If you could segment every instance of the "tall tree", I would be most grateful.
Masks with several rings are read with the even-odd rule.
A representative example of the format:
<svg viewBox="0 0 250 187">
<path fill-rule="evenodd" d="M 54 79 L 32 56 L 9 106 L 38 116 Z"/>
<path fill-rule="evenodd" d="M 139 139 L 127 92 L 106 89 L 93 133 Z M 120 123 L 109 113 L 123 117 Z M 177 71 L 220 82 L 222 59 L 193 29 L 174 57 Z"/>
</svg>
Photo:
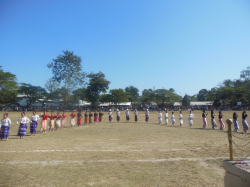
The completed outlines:
<svg viewBox="0 0 250 187">
<path fill-rule="evenodd" d="M 184 107 L 190 106 L 190 96 L 189 96 L 186 94 L 185 94 L 182 100 L 182 106 L 186 106 Z"/>
<path fill-rule="evenodd" d="M 16 77 L 17 76 L 9 72 L 5 72 L 2 70 L 2 66 L 0 66 L 0 105 L 1 107 L 12 104 L 16 104 L 17 102 L 17 98 L 18 90 L 17 92 L 18 85 Z"/>
<path fill-rule="evenodd" d="M 106 93 L 109 87 L 110 81 L 109 81 L 105 79 L 105 75 L 101 72 L 95 74 L 93 73 L 88 74 L 87 76 L 89 79 L 89 83 L 87 87 L 85 96 L 89 102 L 91 102 L 92 107 L 94 108 L 98 106 L 99 102 L 99 100 L 98 102 L 101 93 Z"/>
<path fill-rule="evenodd" d="M 54 99 L 58 97 L 58 95 L 56 93 L 57 89 L 59 89 L 60 84 L 56 81 L 52 79 L 50 79 L 46 81 L 45 87 L 49 92 L 47 95 L 47 99 Z"/>
<path fill-rule="evenodd" d="M 18 91 L 20 94 L 24 94 L 24 98 L 26 98 L 27 106 L 29 106 L 34 103 L 40 101 L 37 99 L 44 99 L 47 93 L 45 89 L 39 86 L 34 86 L 30 84 L 23 83 L 22 82 L 20 87 L 19 87 Z"/>
<path fill-rule="evenodd" d="M 139 92 L 138 88 L 137 88 L 133 86 L 130 86 L 125 88 L 125 92 L 129 92 L 131 96 L 132 97 L 128 100 L 133 101 L 134 101 L 138 99 L 139 97 Z"/>
<path fill-rule="evenodd" d="M 47 67 L 52 69 L 53 77 L 51 78 L 59 83 L 63 83 L 63 88 L 65 88 L 60 91 L 64 91 L 63 96 L 63 98 L 65 105 L 66 108 L 67 106 L 70 95 L 74 89 L 75 90 L 79 85 L 83 85 L 85 81 L 85 74 L 82 70 L 81 61 L 81 57 L 75 55 L 71 52 L 67 50 L 68 51 L 63 51 L 64 55 L 60 55 L 55 59 L 53 59 L 53 62 L 49 63 Z"/>
</svg>

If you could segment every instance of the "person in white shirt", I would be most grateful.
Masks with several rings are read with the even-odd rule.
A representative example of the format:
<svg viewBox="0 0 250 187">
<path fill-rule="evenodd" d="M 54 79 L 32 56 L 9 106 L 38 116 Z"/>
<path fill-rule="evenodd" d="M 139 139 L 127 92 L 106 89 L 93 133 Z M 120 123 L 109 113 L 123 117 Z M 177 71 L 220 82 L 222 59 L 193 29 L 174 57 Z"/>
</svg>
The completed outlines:
<svg viewBox="0 0 250 187">
<path fill-rule="evenodd" d="M 126 122 L 129 122 L 130 119 L 129 114 L 129 110 L 127 109 L 125 113 L 126 115 Z"/>
<path fill-rule="evenodd" d="M 27 123 L 31 122 L 30 121 L 26 116 L 25 118 L 25 112 L 23 112 L 22 111 L 21 116 L 17 121 L 17 124 L 19 124 L 19 127 L 18 136 L 20 136 L 20 139 L 24 139 L 23 138 L 26 134 L 27 127 Z"/>
<path fill-rule="evenodd" d="M 190 126 L 191 127 L 193 123 L 194 116 L 191 110 L 190 111 L 189 118 L 188 119 L 188 123 Z"/>
<path fill-rule="evenodd" d="M 134 112 L 135 119 L 135 123 L 137 123 L 139 114 L 136 108 Z"/>
<path fill-rule="evenodd" d="M 174 112 L 172 112 L 171 120 L 173 125 L 176 123 L 174 115 Z"/>
<path fill-rule="evenodd" d="M 118 108 L 116 114 L 117 118 L 117 122 L 121 121 L 120 120 L 120 112 Z"/>
<path fill-rule="evenodd" d="M 183 124 L 183 121 L 182 112 L 181 110 L 179 116 L 180 126 L 184 125 Z"/>
<path fill-rule="evenodd" d="M 168 113 L 166 109 L 165 111 L 165 123 L 167 126 L 168 122 Z"/>
<path fill-rule="evenodd" d="M 160 110 L 158 116 L 159 124 L 163 123 L 162 122 L 162 114 Z"/>
<path fill-rule="evenodd" d="M 6 141 L 8 141 L 9 134 L 10 124 L 11 126 L 11 121 L 8 117 L 8 113 L 4 113 L 3 115 L 3 119 L 0 121 L 0 125 L 1 129 L 0 134 L 1 142 L 3 138 L 6 138 Z"/>
<path fill-rule="evenodd" d="M 36 130 L 38 123 L 38 122 L 40 119 L 40 118 L 36 113 L 36 111 L 33 111 L 33 115 L 31 116 L 30 131 L 32 137 L 34 133 L 35 136 L 36 134 Z"/>
<path fill-rule="evenodd" d="M 111 108 L 108 113 L 109 118 L 109 122 L 112 122 L 112 116 L 113 118 L 112 113 Z"/>
<path fill-rule="evenodd" d="M 145 114 L 145 120 L 147 124 L 149 120 L 149 109 L 146 109 Z"/>
</svg>

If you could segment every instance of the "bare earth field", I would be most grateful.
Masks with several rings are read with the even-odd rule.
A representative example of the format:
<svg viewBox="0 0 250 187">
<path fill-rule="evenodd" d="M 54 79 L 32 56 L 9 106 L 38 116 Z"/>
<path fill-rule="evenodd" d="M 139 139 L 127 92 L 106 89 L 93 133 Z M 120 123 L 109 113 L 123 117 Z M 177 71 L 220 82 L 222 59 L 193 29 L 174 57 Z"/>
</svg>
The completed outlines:
<svg viewBox="0 0 250 187">
<path fill-rule="evenodd" d="M 125 122 L 125 112 L 122 111 L 121 122 L 116 124 L 116 120 L 109 124 L 106 112 L 102 123 L 90 124 L 71 128 L 69 125 L 69 118 L 67 118 L 67 124 L 66 129 L 52 132 L 48 132 L 44 135 L 40 133 L 41 120 L 37 129 L 39 133 L 35 136 L 31 137 L 29 131 L 29 126 L 28 124 L 27 135 L 23 140 L 16 136 L 18 129 L 16 122 L 20 115 L 20 112 L 10 112 L 9 116 L 12 122 L 9 140 L 0 142 L 0 186 L 179 186 L 224 186 L 224 171 L 222 167 L 222 161 L 229 158 L 228 147 L 227 130 L 212 130 L 210 120 L 210 112 L 207 119 L 209 125 L 207 130 L 202 128 L 202 124 L 201 111 L 194 111 L 194 124 L 192 128 L 187 125 L 188 111 L 183 112 L 184 123 L 183 127 L 179 127 L 179 112 L 175 112 L 175 115 L 177 123 L 173 126 L 170 120 L 168 127 L 164 124 L 158 125 L 158 112 L 151 112 L 148 125 L 144 120 L 144 113 L 140 111 L 139 122 L 135 123 L 132 114 L 130 123 Z M 224 112 L 224 123 L 227 118 L 232 118 L 233 111 Z M 238 151 L 236 159 L 243 156 L 246 156 L 244 152 Z M 240 132 L 242 132 L 241 118 L 239 118 Z M 27 112 L 26 115 L 29 119 L 32 112 Z M 237 112 L 240 117 L 242 112 Z M 1 117 L 4 112 L 0 112 Z"/>
</svg>

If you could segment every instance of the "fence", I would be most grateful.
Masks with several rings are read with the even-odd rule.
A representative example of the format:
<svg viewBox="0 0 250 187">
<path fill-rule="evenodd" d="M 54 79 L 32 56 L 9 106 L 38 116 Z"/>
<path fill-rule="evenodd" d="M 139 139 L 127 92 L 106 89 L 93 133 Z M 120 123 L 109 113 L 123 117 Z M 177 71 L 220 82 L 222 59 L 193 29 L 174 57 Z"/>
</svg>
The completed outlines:
<svg viewBox="0 0 250 187">
<path fill-rule="evenodd" d="M 229 151 L 230 161 L 234 161 L 234 156 L 243 158 L 245 160 L 250 154 L 250 135 L 245 132 L 246 133 L 242 133 L 232 132 L 232 121 L 231 119 L 227 119 L 226 122 L 228 125 L 228 135 L 229 147 Z M 241 155 L 244 154 L 243 156 Z"/>
</svg>

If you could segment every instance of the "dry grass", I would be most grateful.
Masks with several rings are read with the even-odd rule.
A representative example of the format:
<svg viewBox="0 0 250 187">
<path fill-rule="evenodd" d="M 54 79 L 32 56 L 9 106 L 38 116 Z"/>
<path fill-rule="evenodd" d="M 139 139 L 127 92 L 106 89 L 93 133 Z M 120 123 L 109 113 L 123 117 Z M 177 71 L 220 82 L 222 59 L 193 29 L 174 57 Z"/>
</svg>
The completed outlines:
<svg viewBox="0 0 250 187">
<path fill-rule="evenodd" d="M 211 130 L 210 118 L 208 116 L 209 130 L 202 129 L 202 124 L 201 111 L 194 111 L 195 118 L 193 127 L 189 128 L 187 123 L 188 111 L 183 112 L 184 122 L 183 128 L 178 126 L 178 112 L 174 112 L 177 120 L 176 126 L 170 125 L 166 126 L 163 124 L 159 125 L 157 119 L 158 112 L 150 112 L 150 121 L 147 125 L 144 121 L 144 113 L 140 112 L 139 123 L 134 123 L 132 119 L 130 123 L 125 123 L 125 114 L 122 114 L 120 123 L 113 122 L 108 124 L 107 112 L 105 113 L 103 123 L 92 124 L 73 128 L 69 127 L 69 119 L 67 119 L 67 129 L 52 132 L 48 132 L 44 135 L 39 133 L 34 137 L 27 135 L 23 140 L 16 136 L 18 129 L 16 121 L 21 114 L 16 112 L 8 113 L 12 122 L 9 141 L 5 141 L 0 142 L 0 186 L 223 186 L 224 175 L 222 167 L 222 160 L 228 158 L 228 143 L 226 130 Z M 227 118 L 231 118 L 233 112 L 224 112 L 224 122 Z M 32 112 L 28 112 L 25 116 L 30 117 Z M 245 153 L 238 153 L 238 156 L 243 156 Z M 37 130 L 40 130 L 40 122 Z M 242 127 L 240 122 L 240 128 L 242 133 Z"/>
</svg>

